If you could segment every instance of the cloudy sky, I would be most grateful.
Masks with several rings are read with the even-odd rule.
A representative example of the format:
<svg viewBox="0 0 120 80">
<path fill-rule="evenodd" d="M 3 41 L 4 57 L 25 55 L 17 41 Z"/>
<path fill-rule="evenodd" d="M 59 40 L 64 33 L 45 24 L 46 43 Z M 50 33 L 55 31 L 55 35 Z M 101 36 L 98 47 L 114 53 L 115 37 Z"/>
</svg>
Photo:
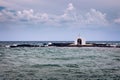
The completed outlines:
<svg viewBox="0 0 120 80">
<path fill-rule="evenodd" d="M 79 35 L 84 38 L 88 41 L 95 40 L 93 41 L 99 40 L 97 41 L 103 40 L 103 41 L 107 40 L 110 41 L 114 40 L 119 40 L 120 42 L 120 0 L 0 0 L 0 41 L 49 41 L 69 41 L 67 40 L 72 41 Z"/>
</svg>

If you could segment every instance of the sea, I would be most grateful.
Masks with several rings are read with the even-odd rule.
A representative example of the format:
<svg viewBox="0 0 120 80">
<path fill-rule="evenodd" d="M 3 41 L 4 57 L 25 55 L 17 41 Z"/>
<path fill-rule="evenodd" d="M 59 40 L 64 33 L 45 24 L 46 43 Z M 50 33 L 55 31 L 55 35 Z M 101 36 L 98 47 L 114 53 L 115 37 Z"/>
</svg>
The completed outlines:
<svg viewBox="0 0 120 80">
<path fill-rule="evenodd" d="M 5 47 L 6 45 L 21 44 L 33 44 L 42 45 L 40 44 L 51 42 L 49 41 L 0 41 L 0 80 L 120 80 L 120 48 L 104 47 L 19 47 L 13 48 Z M 120 41 L 87 41 L 90 43 L 101 43 L 120 44 Z M 63 41 L 64 43 L 67 42 L 73 42 L 71 41 Z M 51 41 L 54 42 L 62 42 L 60 41 Z"/>
</svg>

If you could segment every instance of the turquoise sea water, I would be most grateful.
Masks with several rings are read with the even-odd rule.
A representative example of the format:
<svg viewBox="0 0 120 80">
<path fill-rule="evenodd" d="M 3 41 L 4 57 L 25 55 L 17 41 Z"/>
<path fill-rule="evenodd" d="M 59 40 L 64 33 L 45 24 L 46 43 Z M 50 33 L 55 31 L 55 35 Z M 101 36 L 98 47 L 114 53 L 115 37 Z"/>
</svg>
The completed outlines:
<svg viewBox="0 0 120 80">
<path fill-rule="evenodd" d="M 19 48 L 20 47 L 14 48 L 10 48 L 0 47 L 0 80 L 120 80 L 120 48 L 110 48 L 90 47 L 30 47 L 32 48 L 27 47 L 23 47 Z"/>
</svg>

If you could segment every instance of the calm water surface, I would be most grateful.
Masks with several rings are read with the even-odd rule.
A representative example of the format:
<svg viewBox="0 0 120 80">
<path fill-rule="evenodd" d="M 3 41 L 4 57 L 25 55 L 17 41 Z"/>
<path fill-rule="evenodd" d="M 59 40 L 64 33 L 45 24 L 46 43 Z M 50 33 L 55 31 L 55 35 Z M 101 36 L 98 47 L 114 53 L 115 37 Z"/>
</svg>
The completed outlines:
<svg viewBox="0 0 120 80">
<path fill-rule="evenodd" d="M 120 80 L 120 48 L 95 48 L 89 47 L 87 48 L 68 47 L 47 47 L 29 48 L 9 48 L 1 47 L 0 50 L 0 80 L 89 80 L 99 80 L 97 79 L 106 80 Z"/>
</svg>

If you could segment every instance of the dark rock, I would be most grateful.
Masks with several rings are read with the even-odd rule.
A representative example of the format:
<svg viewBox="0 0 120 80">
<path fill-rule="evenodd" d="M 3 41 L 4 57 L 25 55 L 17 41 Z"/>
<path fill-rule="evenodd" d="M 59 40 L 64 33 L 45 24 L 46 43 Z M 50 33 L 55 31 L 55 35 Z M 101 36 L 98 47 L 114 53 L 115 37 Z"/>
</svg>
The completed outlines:
<svg viewBox="0 0 120 80">
<path fill-rule="evenodd" d="M 21 44 L 19 45 L 13 46 L 15 45 L 10 46 L 11 48 L 18 47 L 39 47 L 39 45 L 35 45 L 25 44 Z"/>
</svg>

